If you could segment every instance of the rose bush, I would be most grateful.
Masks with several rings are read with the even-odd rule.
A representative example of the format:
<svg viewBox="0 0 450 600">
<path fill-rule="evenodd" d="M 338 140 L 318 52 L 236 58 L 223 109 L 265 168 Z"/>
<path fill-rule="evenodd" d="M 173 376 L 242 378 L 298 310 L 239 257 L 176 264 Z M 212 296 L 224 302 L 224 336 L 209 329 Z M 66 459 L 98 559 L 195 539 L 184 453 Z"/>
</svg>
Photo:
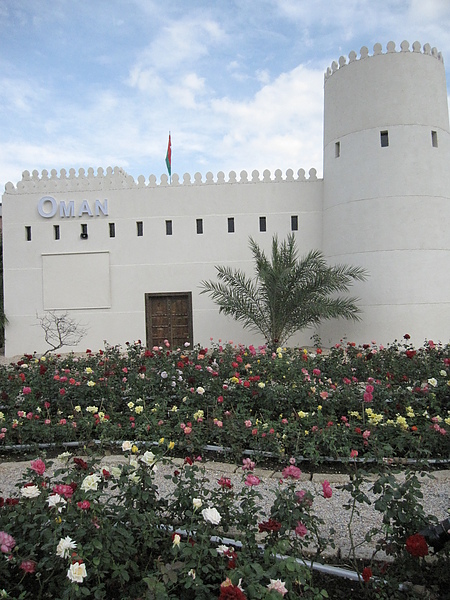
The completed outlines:
<svg viewBox="0 0 450 600">
<path fill-rule="evenodd" d="M 256 491 L 245 486 L 240 494 L 217 482 L 215 487 L 205 487 L 205 471 L 190 459 L 172 476 L 176 492 L 166 497 L 159 496 L 154 480 L 156 464 L 164 458 L 154 455 L 150 465 L 132 445 L 121 464 L 108 470 L 100 467 L 94 458 L 87 460 L 63 456 L 67 464 L 48 475 L 51 462 L 39 459 L 40 468 L 36 470 L 33 461 L 19 484 L 20 489 L 32 487 L 40 490 L 40 495 L 21 496 L 16 504 L 2 498 L 0 513 L 0 594 L 7 598 L 62 598 L 83 597 L 112 599 L 165 598 L 272 598 L 271 589 L 298 594 L 311 582 L 311 571 L 293 559 L 287 568 L 284 562 L 276 560 L 276 552 L 298 547 L 286 522 L 283 534 L 268 543 L 266 552 L 262 555 L 257 537 L 260 508 Z M 234 546 L 220 542 L 233 527 Z M 66 487 L 72 490 L 65 501 L 56 491 Z"/>
<path fill-rule="evenodd" d="M 272 505 L 263 509 L 257 485 L 244 485 L 256 465 L 248 459 L 243 460 L 241 492 L 226 477 L 210 483 L 201 460 L 189 457 L 167 477 L 173 483 L 173 491 L 161 496 L 155 482 L 156 466 L 167 459 L 170 443 L 159 446 L 149 461 L 135 443 L 125 444 L 124 459 L 107 469 L 94 457 L 86 459 L 63 454 L 58 467 L 51 474 L 51 461 L 39 457 L 39 470 L 33 460 L 18 485 L 19 491 L 33 487 L 41 493 L 0 499 L 0 597 L 18 600 L 85 597 L 101 599 L 139 600 L 145 598 L 178 599 L 244 598 L 253 599 L 299 598 L 324 599 L 327 593 L 318 587 L 311 568 L 316 562 L 324 562 L 324 552 L 334 547 L 333 530 L 323 531 L 323 522 L 314 510 L 315 495 L 302 489 L 302 474 L 292 458 L 282 472 Z M 369 565 L 355 561 L 354 566 L 360 576 L 361 593 L 365 598 L 398 597 L 399 584 L 406 577 L 417 583 L 434 581 L 449 557 L 448 548 L 437 558 L 428 558 L 427 541 L 417 530 L 434 518 L 426 514 L 420 504 L 420 488 L 417 477 L 409 472 L 398 480 L 393 478 L 396 468 L 385 463 L 376 480 L 372 475 L 372 490 L 376 497 L 374 508 L 383 513 L 383 528 L 367 531 L 366 540 L 377 539 L 375 551 Z M 355 472 L 344 487 L 356 503 L 365 501 L 361 485 L 367 474 L 354 465 Z M 333 493 L 332 485 L 326 480 L 315 492 L 329 500 Z M 390 554 L 390 562 L 375 560 L 381 550 Z M 393 506 L 390 500 L 395 495 L 405 499 L 401 506 Z M 419 570 L 414 561 L 423 561 Z M 380 580 L 385 596 L 380 596 Z M 310 559 L 307 567 L 302 557 Z"/>
<path fill-rule="evenodd" d="M 122 449 L 128 460 L 122 467 L 101 468 L 95 458 L 68 457 L 67 466 L 48 476 L 49 461 L 42 456 L 32 461 L 15 498 L 0 498 L 0 595 L 12 599 L 89 597 L 130 599 L 151 598 L 324 598 L 310 570 L 295 559 L 306 556 L 314 562 L 323 560 L 324 552 L 334 548 L 333 531 L 324 534 L 322 521 L 314 509 L 314 495 L 301 489 L 300 460 L 315 462 L 338 458 L 348 465 L 351 479 L 341 487 L 352 496 L 348 505 L 350 534 L 360 503 L 369 502 L 365 486 L 370 477 L 375 509 L 382 514 L 382 527 L 367 529 L 366 540 L 375 542 L 375 555 L 368 565 L 359 563 L 355 551 L 349 558 L 359 574 L 364 597 L 383 597 L 378 583 L 383 580 L 387 596 L 394 598 L 405 577 L 420 584 L 437 578 L 442 559 L 430 560 L 426 540 L 418 533 L 434 519 L 420 506 L 422 480 L 413 469 L 405 469 L 399 481 L 397 459 L 413 458 L 425 469 L 427 458 L 448 459 L 450 347 L 429 341 L 420 349 L 413 349 L 406 338 L 383 349 L 374 343 L 357 346 L 351 343 L 338 345 L 330 351 L 280 348 L 272 354 L 267 348 L 217 343 L 206 349 L 145 348 L 139 343 L 83 355 L 39 357 L 27 354 L 19 362 L 0 367 L 0 445 L 5 451 L 24 444 L 79 442 L 84 447 L 95 440 L 98 448 Z M 210 489 L 199 459 L 207 444 L 223 447 L 224 453 L 242 463 L 242 490 L 237 492 L 228 478 L 223 477 Z M 267 515 L 261 509 L 261 477 L 253 473 L 256 460 L 266 457 L 280 461 L 281 482 Z M 186 457 L 183 466 L 172 473 L 173 495 L 162 498 L 153 479 L 163 451 Z M 333 488 L 326 480 L 318 493 L 326 499 L 333 496 Z M 221 542 L 229 538 L 236 540 L 236 546 Z M 376 561 L 381 552 L 388 560 Z M 448 547 L 441 555 L 448 561 Z"/>
<path fill-rule="evenodd" d="M 229 456 L 239 459 L 246 448 L 260 456 L 270 453 L 274 458 L 292 455 L 316 462 L 331 458 L 347 458 L 352 450 L 361 458 L 448 458 L 450 371 L 450 347 L 428 341 L 422 348 L 414 349 L 406 338 L 385 348 L 374 344 L 339 344 L 330 351 L 279 348 L 273 354 L 265 347 L 212 343 L 211 348 L 171 349 L 166 345 L 149 350 L 138 343 L 127 345 L 125 351 L 118 347 L 108 347 L 95 353 L 87 351 L 85 355 L 47 356 L 26 355 L 16 363 L 0 367 L 0 445 L 8 448 L 22 444 L 84 442 L 95 440 L 105 446 L 130 438 L 153 442 L 165 437 L 177 441 L 177 450 L 200 454 L 208 444 L 224 447 Z"/>
</svg>

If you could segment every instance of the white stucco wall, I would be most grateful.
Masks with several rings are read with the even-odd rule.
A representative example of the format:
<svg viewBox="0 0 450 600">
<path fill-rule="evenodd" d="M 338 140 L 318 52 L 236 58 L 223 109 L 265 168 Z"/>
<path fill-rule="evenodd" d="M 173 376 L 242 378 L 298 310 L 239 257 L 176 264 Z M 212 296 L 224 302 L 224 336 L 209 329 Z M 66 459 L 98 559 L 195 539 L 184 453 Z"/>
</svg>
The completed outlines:
<svg viewBox="0 0 450 600">
<path fill-rule="evenodd" d="M 450 217 L 450 134 L 444 65 L 438 52 L 416 44 L 411 48 L 405 41 L 399 50 L 390 42 L 384 54 L 377 45 L 372 56 L 363 48 L 360 57 L 345 63 L 325 77 L 324 172 L 324 251 L 330 261 L 362 265 L 369 273 L 368 281 L 354 285 L 355 294 L 360 297 L 363 321 L 357 324 L 346 323 L 346 338 L 357 341 L 377 340 L 384 343 L 409 333 L 418 346 L 426 339 L 448 341 L 450 334 L 450 239 L 448 228 Z M 320 328 L 324 341 L 331 341 L 335 333 L 332 325 Z M 389 145 L 381 148 L 380 131 L 388 131 Z M 438 147 L 432 145 L 432 131 L 436 132 Z M 336 158 L 336 143 L 340 143 L 340 156 Z"/>
<path fill-rule="evenodd" d="M 321 244 L 322 224 L 322 181 L 316 179 L 314 171 L 307 180 L 302 171 L 294 177 L 291 171 L 285 176 L 247 177 L 242 173 L 237 182 L 201 183 L 174 185 L 135 184 L 119 168 L 114 174 L 85 177 L 83 173 L 64 178 L 26 177 L 14 190 L 9 186 L 3 200 L 5 220 L 8 224 L 4 235 L 5 309 L 9 322 L 6 333 L 6 354 L 13 355 L 28 351 L 43 352 L 46 348 L 36 317 L 51 309 L 65 310 L 89 329 L 78 350 L 103 348 L 104 339 L 110 344 L 123 344 L 127 341 L 146 338 L 144 299 L 145 293 L 192 292 L 193 302 L 194 343 L 210 344 L 210 338 L 263 343 L 263 339 L 242 331 L 242 327 L 230 319 L 219 315 L 216 305 L 205 295 L 200 295 L 200 281 L 215 278 L 215 265 L 228 264 L 252 274 L 253 268 L 248 242 L 250 235 L 264 248 L 269 251 L 273 233 L 284 239 L 291 228 L 291 215 L 298 215 L 299 227 L 295 237 L 302 253 Z M 58 206 L 73 200 L 75 216 L 41 217 L 37 210 L 40 199 L 50 195 Z M 108 215 L 94 213 L 95 199 L 108 206 Z M 77 215 L 85 199 L 94 215 Z M 259 216 L 266 216 L 267 232 L 259 232 Z M 88 239 L 80 239 L 81 223 L 88 225 Z M 228 217 L 235 217 L 235 233 L 228 233 Z M 166 235 L 165 220 L 172 220 L 173 236 Z M 196 221 L 203 218 L 203 235 L 196 234 Z M 137 237 L 137 221 L 143 221 L 143 237 Z M 312 332 L 307 332 L 296 340 L 308 343 Z M 115 238 L 109 238 L 109 223 L 115 223 Z M 60 240 L 54 240 L 54 225 L 60 226 Z M 32 240 L 26 242 L 25 229 L 31 226 Z M 49 200 L 44 205 L 44 213 L 50 213 L 52 206 Z"/>
</svg>

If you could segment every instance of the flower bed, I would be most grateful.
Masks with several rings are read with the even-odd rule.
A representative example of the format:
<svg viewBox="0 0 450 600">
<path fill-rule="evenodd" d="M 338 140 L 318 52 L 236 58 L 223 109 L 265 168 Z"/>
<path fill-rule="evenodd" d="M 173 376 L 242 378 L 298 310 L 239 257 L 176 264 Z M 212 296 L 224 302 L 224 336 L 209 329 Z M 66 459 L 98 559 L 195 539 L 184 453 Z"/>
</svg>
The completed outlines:
<svg viewBox="0 0 450 600">
<path fill-rule="evenodd" d="M 292 458 L 283 469 L 272 506 L 263 512 L 259 490 L 264 483 L 254 472 L 255 463 L 247 458 L 242 463 L 242 490 L 236 490 L 226 475 L 207 486 L 207 475 L 195 458 L 187 456 L 183 464 L 166 476 L 173 485 L 173 494 L 159 494 L 155 481 L 156 470 L 170 450 L 159 447 L 155 454 L 125 440 L 121 449 L 128 460 L 119 466 L 104 468 L 95 457 L 85 459 L 65 453 L 59 457 L 61 466 L 50 474 L 51 461 L 40 458 L 32 461 L 18 485 L 18 496 L 0 498 L 0 597 L 17 600 L 79 598 L 83 597 L 109 600 L 174 599 L 198 600 L 307 598 L 320 600 L 329 596 L 311 567 L 323 560 L 323 552 L 334 547 L 333 530 L 323 533 L 320 528 L 323 520 L 315 513 L 315 495 L 302 489 L 301 472 Z M 393 467 L 385 464 L 377 467 L 372 489 L 377 497 L 373 507 L 383 515 L 383 525 L 367 531 L 366 540 L 374 543 L 374 556 L 363 562 L 356 560 L 355 546 L 347 559 L 356 571 L 351 598 L 404 598 L 405 581 L 434 587 L 439 594 L 448 589 L 448 548 L 441 550 L 433 561 L 428 555 L 432 551 L 420 529 L 434 519 L 425 513 L 420 503 L 420 483 L 416 473 L 407 469 L 400 480 L 395 479 Z M 349 532 L 359 504 L 369 501 L 362 487 L 368 475 L 353 462 L 349 481 L 341 487 L 351 493 L 348 504 Z M 319 492 L 326 503 L 336 490 L 325 480 Z M 350 597 L 337 595 L 335 588 L 333 598 Z"/>
<path fill-rule="evenodd" d="M 189 598 L 326 598 L 326 593 L 303 556 L 313 563 L 322 561 L 325 549 L 334 546 L 332 530 L 324 537 L 319 531 L 321 520 L 314 510 L 314 496 L 301 490 L 299 456 L 315 464 L 330 458 L 342 460 L 351 477 L 341 488 L 350 494 L 348 528 L 350 536 L 359 505 L 370 502 L 365 491 L 370 476 L 375 509 L 383 515 L 383 526 L 366 531 L 366 540 L 376 544 L 373 559 L 359 563 L 354 544 L 348 559 L 358 575 L 358 591 L 352 590 L 352 598 L 396 598 L 406 580 L 442 591 L 449 585 L 444 565 L 448 558 L 448 543 L 432 561 L 423 529 L 437 520 L 420 504 L 422 480 L 416 470 L 425 467 L 428 459 L 448 461 L 450 347 L 428 341 L 421 349 L 413 349 L 406 338 L 389 346 L 341 344 L 329 351 L 279 348 L 274 354 L 265 349 L 212 343 L 210 348 L 144 348 L 139 342 L 79 356 L 24 356 L 20 361 L 0 368 L 0 449 L 4 452 L 34 445 L 78 443 L 88 452 L 94 439 L 98 450 L 112 445 L 130 457 L 128 463 L 119 469 L 103 470 L 96 459 L 67 458 L 67 465 L 50 477 L 45 456 L 33 461 L 19 486 L 19 497 L 0 498 L 0 597 L 17 599 L 52 598 L 144 599 Z M 224 476 L 211 488 L 205 486 L 205 475 L 194 460 L 208 444 L 227 448 L 228 458 L 243 465 L 243 489 L 238 493 Z M 258 491 L 261 480 L 253 471 L 253 460 L 265 460 L 268 455 L 282 465 L 283 475 L 272 506 L 264 516 Z M 171 476 L 175 491 L 170 499 L 159 494 L 154 480 L 156 464 L 167 454 L 185 457 L 184 465 Z M 398 461 L 416 460 L 415 470 L 405 468 L 400 479 L 395 479 Z M 326 499 L 334 493 L 331 485 L 323 485 L 321 492 Z"/>
<path fill-rule="evenodd" d="M 428 341 L 422 348 L 415 349 L 405 339 L 384 348 L 373 343 L 357 346 L 351 343 L 338 345 L 330 351 L 299 349 L 270 352 L 264 347 L 258 348 L 212 343 L 211 348 L 171 349 L 168 345 L 148 350 L 139 343 L 127 344 L 125 352 L 117 346 L 79 356 L 72 355 L 41 357 L 26 355 L 16 363 L 0 367 L 0 449 L 26 444 L 100 441 L 102 445 L 131 438 L 150 442 L 171 439 L 179 452 L 200 453 L 208 443 L 227 448 L 231 459 L 241 460 L 243 450 L 251 450 L 257 456 L 271 455 L 282 460 L 286 456 L 297 456 L 317 463 L 325 457 L 347 459 L 352 455 L 377 460 L 381 458 L 449 459 L 449 447 L 447 431 L 450 421 L 448 402 L 450 391 L 450 347 Z"/>
</svg>

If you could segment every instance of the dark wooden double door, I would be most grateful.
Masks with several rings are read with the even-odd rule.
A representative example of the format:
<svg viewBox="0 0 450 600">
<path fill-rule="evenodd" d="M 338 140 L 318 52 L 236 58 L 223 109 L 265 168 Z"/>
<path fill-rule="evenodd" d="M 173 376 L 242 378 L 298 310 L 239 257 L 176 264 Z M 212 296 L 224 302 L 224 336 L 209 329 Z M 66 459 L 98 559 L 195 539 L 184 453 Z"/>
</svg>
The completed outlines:
<svg viewBox="0 0 450 600">
<path fill-rule="evenodd" d="M 155 294 L 151 293 L 145 294 L 145 304 L 146 326 L 147 346 L 150 348 L 154 346 L 160 346 L 164 344 L 164 340 L 168 340 L 172 349 L 184 346 L 185 342 L 193 343 L 192 297 L 191 292 L 181 293 L 161 294 Z"/>
</svg>

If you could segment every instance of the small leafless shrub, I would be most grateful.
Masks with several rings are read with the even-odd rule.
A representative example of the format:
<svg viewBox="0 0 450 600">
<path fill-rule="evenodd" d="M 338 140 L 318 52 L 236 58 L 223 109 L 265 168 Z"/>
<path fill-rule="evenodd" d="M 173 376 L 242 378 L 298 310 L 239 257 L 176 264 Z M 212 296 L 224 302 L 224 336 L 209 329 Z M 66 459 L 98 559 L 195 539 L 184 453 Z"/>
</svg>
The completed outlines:
<svg viewBox="0 0 450 600">
<path fill-rule="evenodd" d="M 36 315 L 40 325 L 44 332 L 45 341 L 50 347 L 44 354 L 44 356 L 49 353 L 60 349 L 65 346 L 77 346 L 87 333 L 87 330 L 83 327 L 81 323 L 69 317 L 67 312 L 60 313 L 56 311 L 49 311 L 43 316 Z"/>
</svg>

